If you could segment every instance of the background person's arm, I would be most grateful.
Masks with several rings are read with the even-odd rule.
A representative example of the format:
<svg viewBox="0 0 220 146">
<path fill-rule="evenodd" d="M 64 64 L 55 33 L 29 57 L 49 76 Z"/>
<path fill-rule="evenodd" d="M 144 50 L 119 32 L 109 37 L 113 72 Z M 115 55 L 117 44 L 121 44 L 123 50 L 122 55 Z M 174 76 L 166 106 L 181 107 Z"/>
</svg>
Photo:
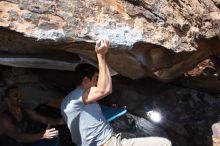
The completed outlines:
<svg viewBox="0 0 220 146">
<path fill-rule="evenodd" d="M 1 115 L 0 120 L 0 124 L 2 132 L 4 133 L 13 139 L 14 139 L 19 142 L 25 143 L 34 142 L 43 139 L 51 139 L 57 136 L 58 135 L 58 131 L 54 128 L 45 130 L 44 132 L 35 134 L 25 133 L 24 133 L 12 123 L 11 119 L 4 115 Z"/>
<path fill-rule="evenodd" d="M 99 100 L 106 96 L 112 92 L 112 82 L 111 77 L 108 66 L 106 62 L 106 54 L 108 50 L 109 44 L 108 40 L 102 40 L 98 43 L 100 43 L 100 47 L 99 45 L 96 50 L 97 54 L 99 69 L 99 73 L 97 85 L 96 87 L 92 87 L 84 92 L 83 97 L 83 102 L 86 104 L 88 104 Z"/>
<path fill-rule="evenodd" d="M 41 115 L 37 113 L 37 112 L 32 109 L 28 109 L 26 110 L 31 119 L 32 119 L 39 122 L 46 124 L 55 125 L 62 125 L 64 124 L 64 120 L 61 118 L 56 119 L 44 116 Z"/>
</svg>

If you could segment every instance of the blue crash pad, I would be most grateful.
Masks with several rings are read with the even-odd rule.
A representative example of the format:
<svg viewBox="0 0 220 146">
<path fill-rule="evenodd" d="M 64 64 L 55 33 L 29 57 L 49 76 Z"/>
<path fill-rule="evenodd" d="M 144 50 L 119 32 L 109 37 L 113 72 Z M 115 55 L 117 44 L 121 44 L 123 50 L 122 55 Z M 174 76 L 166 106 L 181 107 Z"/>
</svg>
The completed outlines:
<svg viewBox="0 0 220 146">
<path fill-rule="evenodd" d="M 102 105 L 100 103 L 100 106 L 102 110 L 103 115 L 104 115 L 108 122 L 110 122 L 116 118 L 125 114 L 127 111 L 125 107 L 113 107 Z"/>
</svg>

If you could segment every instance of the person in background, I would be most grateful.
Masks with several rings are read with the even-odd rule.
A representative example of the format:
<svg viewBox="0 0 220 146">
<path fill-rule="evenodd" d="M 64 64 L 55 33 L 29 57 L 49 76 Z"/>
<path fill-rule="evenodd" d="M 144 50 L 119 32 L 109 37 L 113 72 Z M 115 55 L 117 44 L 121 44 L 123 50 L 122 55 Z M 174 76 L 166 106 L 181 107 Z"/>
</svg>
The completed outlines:
<svg viewBox="0 0 220 146">
<path fill-rule="evenodd" d="M 43 116 L 39 114 L 32 109 L 28 108 L 23 108 L 22 105 L 23 97 L 17 86 L 12 86 L 5 90 L 5 95 L 4 99 L 7 104 L 7 110 L 0 114 L 0 145 L 3 146 L 21 146 L 25 145 L 30 146 L 58 146 L 59 144 L 58 136 L 58 132 L 59 131 L 54 128 L 48 129 L 39 133 L 28 133 L 27 131 L 29 122 L 27 121 L 31 120 L 35 120 L 41 122 L 45 124 L 56 125 L 63 125 L 64 123 L 63 119 L 55 119 Z"/>
<path fill-rule="evenodd" d="M 106 55 L 108 51 L 109 43 L 108 39 L 100 39 L 96 44 L 96 50 L 98 61 L 99 71 L 94 67 L 88 64 L 81 64 L 76 67 L 75 72 L 77 76 L 78 81 L 77 88 L 68 94 L 63 100 L 61 104 L 61 113 L 71 133 L 72 139 L 74 143 L 78 146 L 141 146 L 171 146 L 171 142 L 165 138 L 155 137 L 139 138 L 125 139 L 127 138 L 121 139 L 120 134 L 114 134 L 112 127 L 108 123 L 103 115 L 100 107 L 97 101 L 112 93 L 112 82 L 111 77 L 108 66 L 106 62 Z"/>
</svg>

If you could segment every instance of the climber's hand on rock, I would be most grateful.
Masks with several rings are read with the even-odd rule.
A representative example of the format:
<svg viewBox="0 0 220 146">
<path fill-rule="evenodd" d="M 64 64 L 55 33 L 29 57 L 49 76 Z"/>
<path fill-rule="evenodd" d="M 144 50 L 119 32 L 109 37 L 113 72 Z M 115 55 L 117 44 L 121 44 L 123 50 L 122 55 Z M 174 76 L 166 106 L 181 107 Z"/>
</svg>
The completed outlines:
<svg viewBox="0 0 220 146">
<path fill-rule="evenodd" d="M 97 54 L 105 55 L 107 53 L 109 46 L 109 40 L 105 38 L 103 39 L 99 39 L 96 43 L 96 45 L 95 50 Z"/>
</svg>

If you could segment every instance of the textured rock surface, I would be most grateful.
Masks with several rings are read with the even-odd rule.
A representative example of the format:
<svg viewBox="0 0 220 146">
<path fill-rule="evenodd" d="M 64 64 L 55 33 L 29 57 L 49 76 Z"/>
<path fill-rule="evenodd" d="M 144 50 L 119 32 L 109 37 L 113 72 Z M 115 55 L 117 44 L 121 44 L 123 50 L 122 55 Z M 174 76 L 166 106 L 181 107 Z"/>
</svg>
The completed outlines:
<svg viewBox="0 0 220 146">
<path fill-rule="evenodd" d="M 1 52 L 0 57 L 0 61 L 2 65 L 4 65 L 16 67 L 35 68 L 47 69 L 66 70 L 72 71 L 74 70 L 76 65 L 79 64 L 80 60 L 80 58 L 75 55 L 70 56 L 71 55 L 65 54 L 65 57 L 63 56 L 64 54 L 59 54 L 59 56 L 55 56 L 51 57 L 51 55 L 45 55 L 47 54 L 41 55 L 43 54 L 36 56 L 38 55 L 32 56 L 34 55 L 22 55 L 12 54 L 8 54 L 4 52 Z M 69 57 L 68 59 L 68 55 Z"/>
<path fill-rule="evenodd" d="M 220 30 L 220 18 L 219 1 L 215 0 L 177 0 L 173 1 L 157 0 L 151 0 L 147 1 L 139 0 L 126 0 L 122 1 L 112 0 L 72 0 L 61 0 L 57 1 L 53 0 L 6 0 L 0 2 L 0 35 L 0 50 L 25 54 L 30 53 L 39 53 L 52 52 L 56 50 L 63 52 L 74 53 L 79 55 L 83 58 L 93 62 L 96 60 L 94 51 L 94 43 L 100 36 L 104 35 L 109 37 L 111 41 L 111 50 L 108 57 L 108 61 L 112 69 L 124 76 L 135 79 L 148 76 L 164 81 L 169 81 L 180 76 L 194 67 L 201 61 L 214 55 L 218 55 L 220 50 L 219 48 L 220 44 L 219 38 Z M 11 29 L 22 34 L 13 33 Z"/>
</svg>

